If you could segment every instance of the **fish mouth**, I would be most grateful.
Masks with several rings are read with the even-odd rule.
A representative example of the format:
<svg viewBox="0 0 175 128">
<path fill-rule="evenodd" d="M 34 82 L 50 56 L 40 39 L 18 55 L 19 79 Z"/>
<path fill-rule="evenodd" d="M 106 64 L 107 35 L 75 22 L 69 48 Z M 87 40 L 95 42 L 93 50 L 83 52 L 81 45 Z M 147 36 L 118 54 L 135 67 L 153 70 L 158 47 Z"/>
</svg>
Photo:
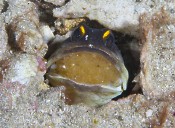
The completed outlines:
<svg viewBox="0 0 175 128">
<path fill-rule="evenodd" d="M 50 86 L 54 87 L 57 86 L 65 86 L 65 91 L 64 93 L 68 101 L 65 102 L 69 104 L 84 103 L 91 104 L 100 105 L 104 104 L 108 102 L 113 98 L 122 94 L 122 93 L 127 87 L 128 76 L 128 72 L 124 65 L 123 60 L 120 55 L 119 51 L 113 51 L 103 46 L 97 45 L 88 44 L 84 42 L 78 42 L 76 43 L 70 43 L 64 44 L 53 53 L 48 60 L 47 66 L 48 70 L 47 69 L 46 77 L 49 81 Z"/>
</svg>

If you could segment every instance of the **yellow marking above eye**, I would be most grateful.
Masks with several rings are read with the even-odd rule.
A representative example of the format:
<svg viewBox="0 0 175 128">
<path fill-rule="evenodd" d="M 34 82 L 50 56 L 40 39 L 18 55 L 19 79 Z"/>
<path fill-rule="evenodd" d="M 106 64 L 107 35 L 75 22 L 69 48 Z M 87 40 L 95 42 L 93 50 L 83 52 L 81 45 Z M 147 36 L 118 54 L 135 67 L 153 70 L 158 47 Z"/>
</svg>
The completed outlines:
<svg viewBox="0 0 175 128">
<path fill-rule="evenodd" d="M 85 35 L 86 32 L 84 26 L 80 26 L 80 30 L 82 35 Z"/>
<path fill-rule="evenodd" d="M 104 32 L 103 36 L 103 40 L 105 40 L 110 34 L 110 30 L 106 30 L 108 31 Z"/>
</svg>

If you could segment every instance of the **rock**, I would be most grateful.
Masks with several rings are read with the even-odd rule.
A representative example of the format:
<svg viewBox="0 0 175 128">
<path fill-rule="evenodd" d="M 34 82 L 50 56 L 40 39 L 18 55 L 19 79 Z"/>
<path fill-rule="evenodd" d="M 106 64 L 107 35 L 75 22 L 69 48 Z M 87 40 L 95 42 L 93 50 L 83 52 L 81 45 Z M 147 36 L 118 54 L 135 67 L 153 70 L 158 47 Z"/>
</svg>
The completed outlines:
<svg viewBox="0 0 175 128">
<path fill-rule="evenodd" d="M 14 83 L 12 82 L 17 82 L 21 84 L 26 85 L 30 84 L 30 81 L 36 77 L 37 77 L 43 80 L 43 76 L 46 71 L 45 62 L 39 57 L 33 56 L 35 55 L 20 54 L 19 55 L 15 55 L 14 57 L 10 59 L 8 68 L 6 70 L 3 75 L 5 76 L 4 78 L 5 80 Z"/>
<path fill-rule="evenodd" d="M 140 27 L 141 25 L 141 31 L 142 35 L 141 35 L 143 46 L 144 44 L 141 54 L 141 84 L 143 92 L 144 95 L 148 98 L 165 99 L 174 97 L 175 83 L 175 30 L 175 19 L 169 11 L 168 8 L 162 8 L 161 10 L 151 15 L 146 14 L 141 17 L 141 22 Z"/>
<path fill-rule="evenodd" d="M 8 39 L 5 27 L 4 19 L 2 15 L 0 15 L 0 36 L 1 34 L 0 39 L 0 60 L 4 59 L 5 58 L 4 55 L 5 57 L 5 52 L 6 52 L 8 45 L 7 47 L 8 43 L 7 45 L 8 41 Z"/>
<path fill-rule="evenodd" d="M 145 2 L 141 1 L 137 2 L 129 0 L 127 1 L 117 0 L 111 1 L 109 0 L 105 1 L 97 0 L 93 1 L 89 0 L 85 1 L 77 0 L 72 0 L 60 8 L 55 8 L 53 11 L 53 15 L 58 18 L 72 18 L 87 17 L 91 20 L 96 20 L 107 28 L 118 31 L 137 36 L 138 38 L 138 33 L 139 17 L 141 13 L 148 12 L 150 9 L 151 1 Z"/>
<path fill-rule="evenodd" d="M 37 96 L 40 92 L 42 90 L 47 90 L 45 85 L 43 76 L 46 71 L 44 59 L 43 61 L 41 57 L 37 57 L 33 55 L 23 54 L 17 54 L 7 60 L 1 61 L 3 65 L 2 69 L 3 73 L 2 72 L 3 77 L 0 84 L 0 95 L 1 93 L 0 100 L 0 127 L 9 127 L 7 126 L 14 127 L 15 122 L 24 122 L 19 124 L 18 123 L 18 127 L 23 127 L 28 125 L 26 121 L 29 119 L 31 123 L 31 125 L 35 123 L 36 117 L 34 116 L 36 111 L 38 107 L 38 101 Z"/>
<path fill-rule="evenodd" d="M 121 99 L 117 101 L 113 101 L 101 107 L 95 108 L 82 105 L 73 105 L 69 106 L 64 103 L 64 96 L 61 91 L 61 87 L 59 88 L 52 88 L 48 91 L 39 95 L 32 99 L 23 95 L 24 96 L 18 97 L 19 102 L 14 110 L 13 108 L 12 114 L 9 121 L 8 114 L 4 115 L 3 111 L 1 111 L 1 115 L 6 118 L 1 119 L 0 125 L 7 123 L 4 125 L 9 127 L 14 126 L 24 126 L 33 127 L 31 126 L 40 127 L 71 127 L 120 127 L 118 128 L 128 127 L 172 127 L 175 125 L 174 118 L 174 102 L 168 103 L 170 102 L 154 101 L 149 101 L 142 95 L 132 95 L 126 98 Z M 27 107 L 22 109 L 21 107 Z M 31 105 L 35 105 L 32 107 Z"/>
<path fill-rule="evenodd" d="M 57 19 L 55 22 L 55 26 L 58 31 L 61 35 L 64 35 L 72 30 L 72 28 L 73 28 L 77 27 L 80 23 L 85 21 L 85 19 L 83 18 L 78 18 L 76 19 Z"/>
<path fill-rule="evenodd" d="M 2 0 L 0 2 L 0 11 L 2 11 L 4 4 Z"/>
<path fill-rule="evenodd" d="M 68 3 L 60 8 L 55 8 L 53 11 L 53 15 L 59 19 L 61 18 L 65 19 L 66 18 L 72 18 L 87 17 L 91 20 L 95 20 L 99 22 L 101 24 L 110 29 L 138 37 L 139 37 L 139 16 L 144 13 L 150 13 L 154 12 L 158 10 L 163 6 L 165 5 L 169 5 L 169 9 L 173 11 L 173 0 L 172 2 L 160 1 L 162 2 L 156 1 L 150 1 L 152 0 L 144 1 L 138 0 L 134 1 L 130 0 L 125 1 L 121 0 L 114 0 L 112 1 L 108 0 L 104 1 L 100 0 L 94 0 L 96 1 L 88 0 L 84 1 L 80 0 L 71 0 Z"/>
<path fill-rule="evenodd" d="M 7 30 L 9 39 L 9 43 L 14 51 L 16 51 L 17 48 L 20 51 L 31 54 L 39 54 L 40 56 L 44 56 L 46 52 L 47 48 L 47 44 L 45 43 L 44 42 L 43 38 L 39 29 L 40 25 L 39 23 L 39 19 L 38 15 L 36 11 L 37 11 L 34 4 L 30 2 L 25 1 L 20 0 L 22 1 L 15 1 L 16 6 L 14 6 L 14 3 L 9 2 L 9 7 L 10 7 L 8 11 L 3 14 L 7 15 L 5 18 L 5 22 L 9 24 L 7 27 Z M 24 7 L 27 6 L 26 8 Z"/>
<path fill-rule="evenodd" d="M 168 105 L 167 106 L 167 102 L 161 102 L 147 101 L 145 97 L 141 95 L 131 95 L 131 96 L 119 100 L 115 102 L 114 101 L 110 102 L 110 103 L 98 108 L 88 108 L 90 107 L 79 105 L 81 106 L 65 106 L 63 104 L 60 106 L 64 106 L 61 112 L 60 110 L 58 115 L 62 115 L 59 119 L 53 116 L 53 118 L 56 118 L 58 122 L 55 122 L 56 126 L 59 127 L 63 126 L 70 127 L 122 127 L 120 128 L 129 127 L 144 127 L 157 126 L 172 127 L 174 122 L 173 117 L 174 119 L 173 110 L 173 103 Z M 146 118 L 146 113 L 151 110 L 152 111 L 152 115 L 150 117 Z M 55 110 L 53 114 L 54 116 L 55 114 Z M 65 126 L 65 123 L 62 122 L 67 122 Z"/>
<path fill-rule="evenodd" d="M 5 16 L 5 20 L 4 22 L 8 24 L 10 24 L 15 19 L 18 17 L 23 16 L 30 19 L 31 18 L 32 20 L 32 16 L 34 16 L 33 19 L 35 22 L 38 22 L 35 15 L 36 15 L 36 5 L 35 7 L 34 3 L 30 2 L 27 0 L 8 0 L 8 5 L 9 5 L 8 9 L 2 14 Z M 33 14 L 33 15 L 30 14 L 34 13 Z"/>
</svg>

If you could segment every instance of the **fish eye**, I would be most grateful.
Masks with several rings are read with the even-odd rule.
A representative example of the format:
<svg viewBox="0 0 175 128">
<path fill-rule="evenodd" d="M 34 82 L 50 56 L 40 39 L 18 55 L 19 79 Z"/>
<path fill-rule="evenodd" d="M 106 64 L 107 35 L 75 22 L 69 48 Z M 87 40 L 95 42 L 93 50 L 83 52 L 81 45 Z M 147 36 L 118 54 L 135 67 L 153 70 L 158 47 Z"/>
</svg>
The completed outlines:
<svg viewBox="0 0 175 128">
<path fill-rule="evenodd" d="M 104 39 L 102 40 L 106 40 L 109 36 L 111 32 L 109 31 L 111 30 L 106 30 L 108 31 L 105 31 L 102 38 Z"/>
<path fill-rule="evenodd" d="M 114 42 L 114 37 L 111 31 L 110 30 L 106 30 L 103 34 L 102 38 L 104 42 L 105 46 L 106 46 L 110 48 L 112 47 L 112 43 Z"/>
<path fill-rule="evenodd" d="M 84 36 L 86 32 L 85 29 L 85 27 L 81 25 L 79 28 L 82 36 Z"/>
<path fill-rule="evenodd" d="M 82 25 L 80 26 L 76 29 L 74 31 L 71 38 L 73 40 L 71 41 L 76 41 L 81 39 L 85 36 L 86 32 L 86 30 L 84 26 Z"/>
</svg>

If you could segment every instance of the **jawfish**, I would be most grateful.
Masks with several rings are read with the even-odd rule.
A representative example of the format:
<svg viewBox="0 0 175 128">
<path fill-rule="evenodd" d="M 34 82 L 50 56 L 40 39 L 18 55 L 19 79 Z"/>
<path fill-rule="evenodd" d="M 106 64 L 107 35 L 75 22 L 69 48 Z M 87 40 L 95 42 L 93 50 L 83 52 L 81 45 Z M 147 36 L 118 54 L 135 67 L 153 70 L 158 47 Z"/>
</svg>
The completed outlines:
<svg viewBox="0 0 175 128">
<path fill-rule="evenodd" d="M 67 96 L 68 104 L 83 103 L 93 106 L 97 106 L 102 105 L 108 103 L 111 99 L 120 95 L 127 87 L 128 76 L 128 72 L 125 66 L 120 52 L 117 46 L 116 46 L 114 37 L 111 31 L 107 29 L 97 29 L 91 28 L 85 25 L 81 25 L 75 29 L 70 38 L 70 41 L 62 43 L 60 47 L 57 48 L 53 54 L 49 57 L 47 65 L 48 71 L 46 75 L 47 79 L 48 79 L 51 86 L 65 86 L 66 90 L 65 91 L 65 96 Z"/>
</svg>

